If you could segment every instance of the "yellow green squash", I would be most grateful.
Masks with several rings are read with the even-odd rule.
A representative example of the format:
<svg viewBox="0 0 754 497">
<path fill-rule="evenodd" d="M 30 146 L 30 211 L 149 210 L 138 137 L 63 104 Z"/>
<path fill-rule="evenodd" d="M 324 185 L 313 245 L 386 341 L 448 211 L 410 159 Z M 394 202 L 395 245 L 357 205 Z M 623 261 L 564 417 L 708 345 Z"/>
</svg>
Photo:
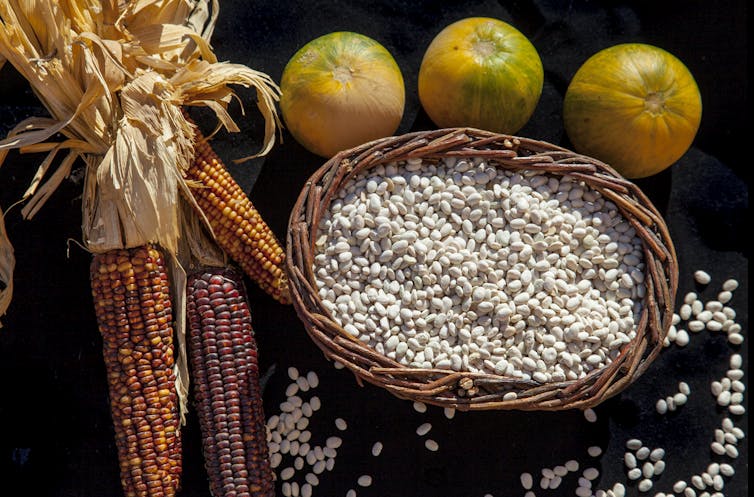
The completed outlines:
<svg viewBox="0 0 754 497">
<path fill-rule="evenodd" d="M 361 34 L 350 32 L 334 32 L 312 40 L 295 53 L 286 66 L 281 79 L 281 110 L 286 126 L 295 139 L 308 150 L 323 157 L 329 157 L 342 150 L 379 138 L 394 134 L 402 118 L 405 101 L 405 90 L 402 74 L 392 55 L 378 42 Z"/>
<path fill-rule="evenodd" d="M 419 97 L 423 107 L 432 121 L 440 127 L 467 126 L 505 133 L 515 133 L 528 122 L 541 96 L 544 78 L 542 62 L 534 46 L 524 35 L 511 25 L 493 18 L 474 17 L 461 20 L 447 26 L 433 40 L 425 52 L 418 76 Z"/>
<path fill-rule="evenodd" d="M 587 60 L 576 73 L 567 90 L 564 101 L 564 122 L 566 131 L 575 149 L 608 163 L 624 176 L 630 178 L 642 178 L 658 173 L 679 159 L 691 145 L 700 124 L 702 108 L 701 96 L 693 76 L 680 60 L 666 51 L 651 45 L 634 43 L 613 46 L 599 52 Z"/>
</svg>

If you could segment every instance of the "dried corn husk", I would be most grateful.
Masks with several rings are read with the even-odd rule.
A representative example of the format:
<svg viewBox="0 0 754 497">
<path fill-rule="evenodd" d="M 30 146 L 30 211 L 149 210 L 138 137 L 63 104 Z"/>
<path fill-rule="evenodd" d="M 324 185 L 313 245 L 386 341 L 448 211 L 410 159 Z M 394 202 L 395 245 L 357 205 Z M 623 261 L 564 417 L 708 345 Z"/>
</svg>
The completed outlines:
<svg viewBox="0 0 754 497">
<path fill-rule="evenodd" d="M 0 209 L 0 319 L 6 313 L 11 301 L 13 290 L 13 272 L 15 261 L 13 248 L 7 236 L 4 221 L 4 215 L 2 209 Z M 2 321 L 0 321 L 0 328 L 2 328 Z"/>
<path fill-rule="evenodd" d="M 181 111 L 181 106 L 206 106 L 213 110 L 221 124 L 230 131 L 239 131 L 226 108 L 235 95 L 229 85 L 240 85 L 257 90 L 257 105 L 266 122 L 264 143 L 257 155 L 265 154 L 273 147 L 280 123 L 275 106 L 280 90 L 269 76 L 241 65 L 216 61 L 209 43 L 218 10 L 217 0 L 5 0 L 0 3 L 0 60 L 5 57 L 30 83 L 33 90 L 49 112 L 51 117 L 33 117 L 20 122 L 0 144 L 0 168 L 9 149 L 47 154 L 31 177 L 21 214 L 30 219 L 70 173 L 77 158 L 83 159 L 86 169 L 82 203 L 82 241 L 92 253 L 153 243 L 162 246 L 167 254 L 175 300 L 179 356 L 176 382 L 184 416 L 188 389 L 187 364 L 185 358 L 184 293 L 186 264 L 212 255 L 191 253 L 200 250 L 202 237 L 211 236 L 211 228 L 185 203 L 193 201 L 181 174 L 193 158 L 194 132 Z M 1 302 L 7 304 L 11 294 L 7 289 Z"/>
<path fill-rule="evenodd" d="M 258 155 L 267 153 L 274 144 L 275 130 L 280 124 L 275 108 L 279 90 L 269 76 L 241 65 L 217 62 L 208 44 L 215 17 L 206 22 L 210 5 L 207 1 L 143 0 L 120 7 L 114 2 L 31 0 L 0 3 L 0 55 L 5 57 L 27 78 L 53 118 L 30 118 L 19 124 L 0 145 L 0 166 L 9 148 L 18 148 L 28 152 L 48 152 L 24 197 L 31 199 L 22 212 L 27 219 L 33 216 L 67 175 L 78 155 L 102 155 L 105 161 L 117 160 L 119 155 L 109 153 L 125 112 L 120 96 L 125 85 L 141 77 L 141 72 L 150 71 L 171 82 L 167 86 L 142 84 L 132 91 L 127 104 L 137 105 L 157 94 L 173 105 L 203 105 L 211 108 L 229 131 L 239 130 L 225 109 L 234 95 L 228 85 L 235 84 L 256 88 L 258 106 L 266 122 L 264 145 Z M 158 121 L 163 134 L 179 140 L 187 125 L 182 117 L 175 118 L 164 114 Z M 102 228 L 97 225 L 98 233 L 92 240 L 94 250 L 113 248 L 117 234 L 101 235 Z M 147 215 L 148 222 L 138 230 L 143 241 L 163 242 L 155 226 Z M 68 151 L 55 172 L 50 174 L 51 165 L 61 151 Z M 67 137 L 62 143 L 44 141 L 59 132 Z M 129 192 L 124 192 L 123 201 L 132 206 L 136 204 Z M 135 109 L 129 116 L 137 120 L 147 120 Z M 125 235 L 128 247 L 134 238 L 131 231 Z M 176 246 L 174 238 L 167 237 L 167 248 Z M 186 145 L 167 143 L 181 150 L 190 150 Z M 191 27 L 205 23 L 200 32 Z M 85 223 L 84 242 L 88 244 L 87 228 Z M 95 204 L 85 202 L 86 208 L 95 208 Z M 113 230 L 119 229 L 119 223 L 112 223 Z M 113 172 L 119 168 L 105 167 Z"/>
</svg>

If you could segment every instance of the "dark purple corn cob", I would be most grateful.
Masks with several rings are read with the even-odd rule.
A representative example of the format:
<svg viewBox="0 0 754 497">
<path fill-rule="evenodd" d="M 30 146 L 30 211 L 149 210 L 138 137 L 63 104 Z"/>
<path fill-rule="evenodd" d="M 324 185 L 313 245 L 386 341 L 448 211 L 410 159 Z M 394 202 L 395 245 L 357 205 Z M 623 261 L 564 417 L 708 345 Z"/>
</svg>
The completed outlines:
<svg viewBox="0 0 754 497">
<path fill-rule="evenodd" d="M 214 497 L 274 497 L 274 482 L 268 456 L 265 421 L 259 378 L 257 350 L 248 303 L 240 274 L 228 269 L 212 268 L 189 275 L 187 290 L 187 305 L 189 336 L 189 349 L 196 407 L 202 433 L 205 464 L 209 479 L 211 492 Z"/>
</svg>

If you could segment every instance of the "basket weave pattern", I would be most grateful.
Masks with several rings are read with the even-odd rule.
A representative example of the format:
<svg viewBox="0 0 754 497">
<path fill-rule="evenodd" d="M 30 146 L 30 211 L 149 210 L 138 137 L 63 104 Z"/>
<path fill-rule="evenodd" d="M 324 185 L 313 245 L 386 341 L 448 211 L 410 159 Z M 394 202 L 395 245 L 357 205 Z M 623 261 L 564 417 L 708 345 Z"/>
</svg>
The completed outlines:
<svg viewBox="0 0 754 497">
<path fill-rule="evenodd" d="M 329 359 L 340 362 L 353 372 L 361 385 L 363 380 L 386 389 L 397 397 L 462 410 L 516 409 L 521 410 L 556 410 L 591 407 L 618 393 L 642 374 L 659 353 L 672 320 L 678 275 L 676 254 L 666 226 L 661 216 L 641 190 L 604 163 L 545 142 L 467 128 L 454 128 L 420 132 L 377 140 L 337 154 L 312 175 L 303 189 L 291 213 L 287 242 L 286 268 L 290 279 L 293 304 L 310 337 Z M 614 361 L 577 380 L 541 383 L 485 373 L 407 367 L 375 351 L 349 335 L 332 317 L 320 299 L 313 270 L 314 246 L 318 227 L 336 192 L 354 176 L 380 164 L 397 163 L 418 157 L 425 161 L 437 161 L 447 158 L 484 158 L 489 165 L 502 169 L 535 171 L 556 176 L 568 175 L 600 193 L 614 204 L 635 229 L 643 244 L 646 293 L 634 340 L 624 345 Z"/>
</svg>

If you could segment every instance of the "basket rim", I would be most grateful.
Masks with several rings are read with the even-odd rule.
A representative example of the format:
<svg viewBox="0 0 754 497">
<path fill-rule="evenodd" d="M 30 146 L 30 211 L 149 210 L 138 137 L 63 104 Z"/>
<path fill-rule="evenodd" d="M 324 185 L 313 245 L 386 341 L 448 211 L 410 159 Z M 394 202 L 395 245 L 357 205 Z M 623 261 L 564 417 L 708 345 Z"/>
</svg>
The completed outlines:
<svg viewBox="0 0 754 497">
<path fill-rule="evenodd" d="M 309 336 L 328 359 L 338 361 L 351 371 L 360 385 L 365 381 L 386 389 L 397 397 L 463 410 L 509 409 L 530 410 L 555 410 L 591 407 L 622 391 L 642 374 L 658 355 L 671 323 L 678 282 L 677 255 L 662 215 L 636 184 L 622 177 L 615 169 L 596 159 L 545 141 L 465 127 L 419 131 L 377 139 L 337 153 L 316 170 L 305 183 L 291 212 L 287 234 L 285 265 L 291 287 L 293 305 Z M 417 158 L 437 160 L 447 157 L 484 157 L 492 166 L 572 176 L 605 194 L 619 209 L 640 235 L 645 254 L 647 289 L 635 339 L 625 345 L 613 361 L 579 379 L 539 384 L 531 380 L 520 380 L 491 373 L 413 368 L 402 365 L 350 337 L 323 306 L 318 294 L 312 267 L 315 240 L 321 218 L 340 185 L 355 175 L 377 165 Z M 504 394 L 511 391 L 516 392 L 516 398 Z"/>
</svg>

